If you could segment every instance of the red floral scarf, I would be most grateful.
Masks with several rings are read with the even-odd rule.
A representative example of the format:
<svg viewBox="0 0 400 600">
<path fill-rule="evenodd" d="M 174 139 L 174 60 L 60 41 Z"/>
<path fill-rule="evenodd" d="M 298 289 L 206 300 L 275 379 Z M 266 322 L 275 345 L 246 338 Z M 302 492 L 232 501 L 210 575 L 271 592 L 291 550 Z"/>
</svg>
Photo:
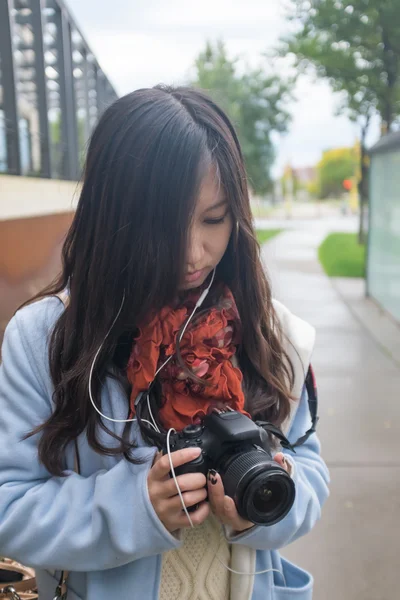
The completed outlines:
<svg viewBox="0 0 400 600">
<path fill-rule="evenodd" d="M 134 403 L 139 393 L 148 389 L 154 378 L 157 370 L 169 356 L 175 355 L 158 375 L 162 391 L 162 404 L 159 414 L 160 421 L 166 429 L 172 427 L 179 431 L 189 424 L 197 423 L 214 407 L 228 406 L 245 414 L 241 370 L 233 365 L 237 346 L 240 342 L 240 320 L 235 301 L 231 292 L 226 286 L 218 286 L 221 291 L 219 302 L 190 323 L 180 343 L 181 356 L 184 364 L 197 376 L 205 380 L 209 385 L 199 383 L 191 378 L 180 365 L 175 354 L 176 339 L 186 319 L 192 311 L 201 291 L 189 295 L 184 303 L 174 308 L 170 306 L 165 307 L 145 324 L 139 327 L 139 332 L 135 339 L 127 368 L 127 377 L 132 386 L 130 402 L 132 414 L 135 414 Z"/>
</svg>

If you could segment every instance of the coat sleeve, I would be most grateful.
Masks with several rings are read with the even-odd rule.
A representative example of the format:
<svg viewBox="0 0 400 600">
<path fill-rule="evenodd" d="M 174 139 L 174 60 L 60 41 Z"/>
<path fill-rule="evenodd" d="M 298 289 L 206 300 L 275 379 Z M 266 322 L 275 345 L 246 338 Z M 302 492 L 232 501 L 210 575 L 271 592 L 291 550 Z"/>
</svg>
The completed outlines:
<svg viewBox="0 0 400 600">
<path fill-rule="evenodd" d="M 22 441 L 23 436 L 48 418 L 52 409 L 50 395 L 37 376 L 39 364 L 35 366 L 22 327 L 16 314 L 7 327 L 2 350 L 3 361 L 0 367 L 0 555 L 9 557 L 36 568 L 88 571 L 113 568 L 147 556 L 154 555 L 180 546 L 179 540 L 168 532 L 156 515 L 149 498 L 147 487 L 147 475 L 152 462 L 154 449 L 143 448 L 143 464 L 134 465 L 123 459 L 109 470 L 99 471 L 87 478 L 71 472 L 65 477 L 52 477 L 38 460 L 37 451 L 38 435 Z"/>
<path fill-rule="evenodd" d="M 310 531 L 320 517 L 321 509 L 329 494 L 328 488 L 329 478 L 328 470 L 320 455 L 320 443 L 317 436 L 314 432 L 304 444 L 296 448 L 296 453 L 284 450 L 285 455 L 292 465 L 292 476 L 296 489 L 296 495 L 294 503 L 288 515 L 279 522 L 271 526 L 256 526 L 240 534 L 236 535 L 226 528 L 225 530 L 227 538 L 230 542 L 245 545 L 254 549 L 267 550 L 277 550 L 293 542 Z M 293 443 L 311 427 L 311 418 L 309 413 L 307 392 L 304 388 L 288 437 Z"/>
</svg>

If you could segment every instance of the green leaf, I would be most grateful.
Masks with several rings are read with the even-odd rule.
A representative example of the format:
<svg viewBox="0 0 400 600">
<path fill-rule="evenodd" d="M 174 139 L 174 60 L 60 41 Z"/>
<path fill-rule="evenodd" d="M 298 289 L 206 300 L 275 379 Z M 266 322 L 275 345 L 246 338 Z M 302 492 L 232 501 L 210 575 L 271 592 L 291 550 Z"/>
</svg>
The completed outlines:
<svg viewBox="0 0 400 600">
<path fill-rule="evenodd" d="M 295 56 L 295 63 L 300 73 L 312 69 L 319 77 L 327 79 L 335 92 L 343 92 L 345 100 L 342 105 L 353 120 L 369 117 L 375 113 L 380 114 L 385 130 L 389 131 L 399 123 L 400 107 L 400 0 L 316 0 L 312 1 L 298 0 L 291 0 L 287 15 L 288 21 L 297 25 L 296 31 L 282 39 L 277 53 L 281 56 L 291 53 Z"/>
</svg>

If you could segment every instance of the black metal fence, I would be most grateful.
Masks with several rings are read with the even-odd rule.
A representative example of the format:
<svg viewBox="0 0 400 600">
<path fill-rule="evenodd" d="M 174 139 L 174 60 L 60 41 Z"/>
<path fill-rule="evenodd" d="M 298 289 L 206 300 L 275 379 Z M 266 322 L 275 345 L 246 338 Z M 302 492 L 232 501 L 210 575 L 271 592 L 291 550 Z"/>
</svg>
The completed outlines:
<svg viewBox="0 0 400 600">
<path fill-rule="evenodd" d="M 117 98 L 115 90 L 103 72 L 74 20 L 62 0 L 0 0 L 0 172 L 17 175 L 27 175 L 74 180 L 79 178 L 86 144 L 94 125 L 105 108 Z"/>
</svg>

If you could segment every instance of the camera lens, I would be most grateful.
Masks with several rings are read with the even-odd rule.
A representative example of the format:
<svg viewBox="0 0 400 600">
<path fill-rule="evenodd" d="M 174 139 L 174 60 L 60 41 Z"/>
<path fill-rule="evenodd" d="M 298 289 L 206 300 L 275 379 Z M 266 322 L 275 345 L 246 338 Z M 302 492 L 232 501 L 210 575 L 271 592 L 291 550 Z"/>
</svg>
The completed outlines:
<svg viewBox="0 0 400 600">
<path fill-rule="evenodd" d="M 295 498 L 295 489 L 294 482 L 285 470 L 281 467 L 263 450 L 257 450 L 253 448 L 246 450 L 242 449 L 240 454 L 231 455 L 221 467 L 222 478 L 225 489 L 225 493 L 234 499 L 239 514 L 244 518 L 256 524 L 270 526 L 284 518 L 291 508 Z"/>
<path fill-rule="evenodd" d="M 272 525 L 280 520 L 289 512 L 294 500 L 294 486 L 292 481 L 288 475 L 283 469 L 279 471 L 275 469 L 275 465 L 272 465 L 263 471 L 259 472 L 249 481 L 243 492 L 243 505 L 249 519 L 260 524 Z"/>
<path fill-rule="evenodd" d="M 253 498 L 253 502 L 255 510 L 259 512 L 265 512 L 270 511 L 276 509 L 280 501 L 279 496 L 279 485 L 275 482 L 269 482 L 261 485 L 255 492 Z"/>
</svg>

